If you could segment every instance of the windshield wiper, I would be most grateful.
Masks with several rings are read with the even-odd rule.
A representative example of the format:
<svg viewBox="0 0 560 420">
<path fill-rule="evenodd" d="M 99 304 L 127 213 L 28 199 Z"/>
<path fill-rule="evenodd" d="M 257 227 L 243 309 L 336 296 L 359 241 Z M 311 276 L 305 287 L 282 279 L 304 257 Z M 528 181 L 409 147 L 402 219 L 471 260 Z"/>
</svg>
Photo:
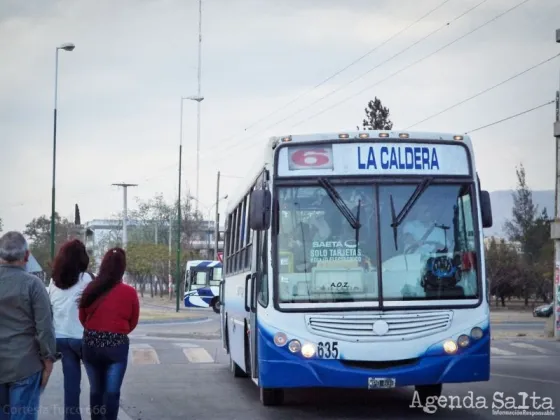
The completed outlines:
<svg viewBox="0 0 560 420">
<path fill-rule="evenodd" d="M 319 178 L 318 181 L 322 188 L 323 187 L 333 202 L 344 216 L 353 229 L 360 229 L 361 225 L 358 219 L 354 216 L 352 212 L 341 197 L 338 192 L 333 186 L 330 181 L 324 178 Z M 359 215 L 359 209 L 358 212 Z"/>
<path fill-rule="evenodd" d="M 395 249 L 398 249 L 397 240 L 397 228 L 403 221 L 419 198 L 425 191 L 428 187 L 432 181 L 432 177 L 425 177 L 419 184 L 415 190 L 409 198 L 401 210 L 398 215 L 395 216 L 396 211 L 395 210 L 393 198 L 392 193 L 390 196 L 390 203 L 391 207 L 392 219 L 391 227 L 393 228 L 393 232 L 395 245 Z"/>
</svg>

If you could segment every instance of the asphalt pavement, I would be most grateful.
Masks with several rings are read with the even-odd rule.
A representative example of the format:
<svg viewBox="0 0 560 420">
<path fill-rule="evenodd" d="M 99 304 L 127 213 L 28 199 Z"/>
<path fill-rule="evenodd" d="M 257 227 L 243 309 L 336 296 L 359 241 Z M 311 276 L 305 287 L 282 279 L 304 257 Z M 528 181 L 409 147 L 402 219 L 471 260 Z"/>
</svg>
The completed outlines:
<svg viewBox="0 0 560 420">
<path fill-rule="evenodd" d="M 219 328 L 218 316 L 208 313 L 209 321 L 163 325 L 146 324 L 139 326 L 132 336 L 129 363 L 122 391 L 120 420 L 229 419 L 372 419 L 417 419 L 425 417 L 487 419 L 506 414 L 492 411 L 492 403 L 500 404 L 507 397 L 513 397 L 517 408 L 523 404 L 521 391 L 540 398 L 536 405 L 528 398 L 526 411 L 535 411 L 539 413 L 513 416 L 517 418 L 560 418 L 560 343 L 547 340 L 526 340 L 522 339 L 492 340 L 492 376 L 490 382 L 450 385 L 444 385 L 443 395 L 450 397 L 446 407 L 437 407 L 434 414 L 425 413 L 422 407 L 413 406 L 413 389 L 399 389 L 391 391 L 331 390 L 310 390 L 287 393 L 285 405 L 281 407 L 263 407 L 259 400 L 258 389 L 250 380 L 234 378 L 229 369 L 229 360 L 215 334 Z M 61 419 L 63 409 L 62 376 L 58 362 L 52 379 L 42 398 L 41 420 Z M 82 405 L 87 413 L 88 391 L 85 373 L 82 382 Z M 546 406 L 542 406 L 545 397 L 552 398 L 552 415 L 546 416 Z M 471 400 L 476 405 L 485 403 L 487 408 L 470 407 Z M 192 336 L 210 339 L 196 339 Z"/>
</svg>

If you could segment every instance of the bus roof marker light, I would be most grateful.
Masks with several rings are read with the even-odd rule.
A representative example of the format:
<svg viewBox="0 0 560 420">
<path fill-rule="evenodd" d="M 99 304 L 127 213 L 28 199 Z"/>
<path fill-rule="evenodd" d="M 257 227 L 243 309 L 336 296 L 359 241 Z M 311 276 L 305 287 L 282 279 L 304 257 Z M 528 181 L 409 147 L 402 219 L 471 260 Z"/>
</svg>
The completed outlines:
<svg viewBox="0 0 560 420">
<path fill-rule="evenodd" d="M 482 329 L 478 327 L 474 327 L 471 331 L 471 337 L 476 340 L 477 340 L 483 337 L 483 333 Z"/>
<path fill-rule="evenodd" d="M 283 142 L 290 142 L 292 140 L 291 136 L 287 136 L 289 137 L 284 137 L 280 140 Z"/>
<path fill-rule="evenodd" d="M 360 133 L 359 136 L 359 138 L 363 139 L 368 138 L 369 138 L 369 134 L 367 133 Z"/>
<path fill-rule="evenodd" d="M 306 343 L 302 346 L 301 351 L 302 355 L 306 358 L 310 358 L 314 356 L 316 352 L 315 346 L 313 344 L 309 343 Z"/>
<path fill-rule="evenodd" d="M 381 138 L 385 138 L 389 137 L 389 133 L 379 133 L 379 137 Z"/>
<path fill-rule="evenodd" d="M 341 139 L 347 139 L 349 138 L 349 134 L 343 133 L 344 134 L 340 134 L 337 136 Z"/>
<path fill-rule="evenodd" d="M 409 138 L 409 134 L 407 133 L 400 133 L 399 136 L 399 138 Z"/>
<path fill-rule="evenodd" d="M 458 348 L 457 344 L 452 340 L 448 340 L 444 342 L 443 347 L 445 352 L 449 354 L 455 354 Z"/>
<path fill-rule="evenodd" d="M 285 333 L 281 332 L 279 332 L 274 335 L 274 342 L 276 346 L 281 347 L 285 345 L 287 341 L 287 337 Z"/>
<path fill-rule="evenodd" d="M 452 138 L 457 141 L 461 141 L 465 138 L 461 135 L 457 135 Z"/>
<path fill-rule="evenodd" d="M 301 343 L 297 340 L 291 340 L 288 346 L 289 350 L 293 353 L 298 353 L 301 349 Z"/>
</svg>

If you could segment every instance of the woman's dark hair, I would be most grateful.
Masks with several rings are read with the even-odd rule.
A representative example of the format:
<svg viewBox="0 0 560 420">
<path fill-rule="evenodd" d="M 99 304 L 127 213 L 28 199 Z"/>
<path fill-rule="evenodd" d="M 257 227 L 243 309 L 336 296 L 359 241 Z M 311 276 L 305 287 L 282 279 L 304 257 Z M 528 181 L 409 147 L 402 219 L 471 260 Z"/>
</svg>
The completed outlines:
<svg viewBox="0 0 560 420">
<path fill-rule="evenodd" d="M 55 285 L 61 289 L 68 289 L 75 285 L 78 282 L 80 274 L 87 270 L 89 263 L 89 258 L 84 244 L 79 239 L 73 239 L 63 244 L 54 261 L 52 272 L 52 278 Z"/>
<path fill-rule="evenodd" d="M 97 277 L 91 282 L 88 285 L 84 291 L 79 301 L 79 308 L 87 308 L 93 304 L 97 299 L 109 291 L 119 283 L 121 282 L 126 269 L 126 255 L 124 250 L 120 248 L 111 248 L 105 255 L 102 261 Z"/>
</svg>

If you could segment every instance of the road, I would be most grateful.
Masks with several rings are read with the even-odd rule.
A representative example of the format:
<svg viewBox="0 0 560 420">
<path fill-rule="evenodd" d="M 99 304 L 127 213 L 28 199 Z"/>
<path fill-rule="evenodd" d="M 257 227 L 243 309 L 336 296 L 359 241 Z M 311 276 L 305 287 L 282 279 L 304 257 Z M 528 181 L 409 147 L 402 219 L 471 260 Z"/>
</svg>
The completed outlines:
<svg viewBox="0 0 560 420">
<path fill-rule="evenodd" d="M 140 325 L 131 338 L 131 352 L 121 398 L 121 420 L 236 419 L 351 419 L 424 418 L 428 416 L 418 407 L 412 407 L 413 389 L 374 392 L 360 391 L 323 390 L 315 392 L 287 393 L 286 404 L 278 408 L 263 407 L 260 402 L 257 389 L 250 380 L 233 378 L 228 366 L 229 359 L 222 349 L 220 339 L 196 339 L 180 336 L 180 332 L 212 335 L 218 326 L 217 317 L 209 313 L 210 321 L 187 324 L 156 325 L 152 324 Z M 522 404 L 518 392 L 535 393 L 539 398 L 549 397 L 553 399 L 556 416 L 560 416 L 560 343 L 543 340 L 494 340 L 492 347 L 492 379 L 486 383 L 444 385 L 444 395 L 451 396 L 468 405 L 469 400 L 463 400 L 471 391 L 476 398 L 485 397 L 489 408 L 483 409 L 455 408 L 439 408 L 432 418 L 455 418 L 488 419 L 493 418 L 491 405 L 494 392 L 503 392 L 505 396 L 517 397 L 517 404 Z M 43 395 L 40 419 L 45 420 L 61 419 L 62 379 L 58 363 L 48 388 Z M 87 407 L 87 380 L 85 376 L 82 381 L 82 406 Z M 150 336 L 157 330 L 175 336 L 169 337 Z M 533 418 L 529 416 L 514 416 L 518 418 Z"/>
</svg>

